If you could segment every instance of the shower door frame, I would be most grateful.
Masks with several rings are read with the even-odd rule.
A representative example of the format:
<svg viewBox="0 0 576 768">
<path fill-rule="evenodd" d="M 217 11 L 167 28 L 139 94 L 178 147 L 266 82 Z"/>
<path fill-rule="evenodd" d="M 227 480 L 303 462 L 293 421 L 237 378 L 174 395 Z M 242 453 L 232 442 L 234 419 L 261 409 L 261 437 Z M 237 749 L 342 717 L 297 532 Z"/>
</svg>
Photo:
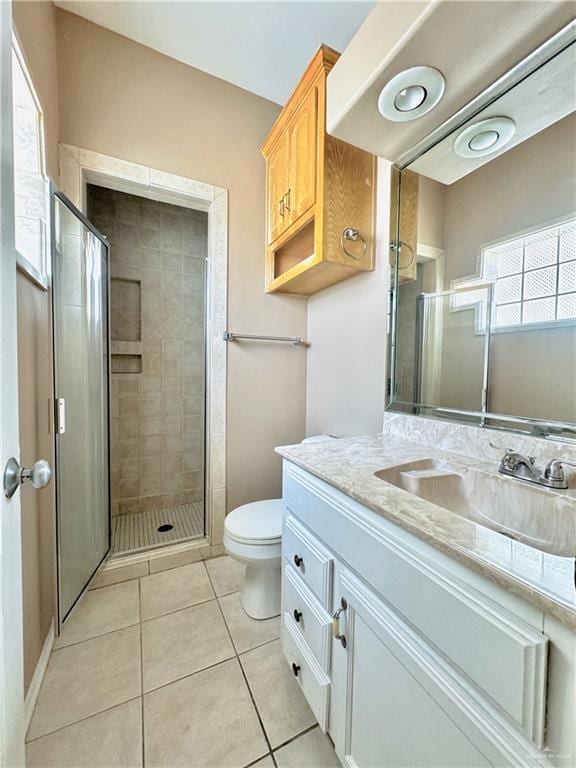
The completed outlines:
<svg viewBox="0 0 576 768">
<path fill-rule="evenodd" d="M 107 407 L 105 416 L 108 428 L 106 441 L 108 473 L 107 491 L 108 507 L 108 547 L 88 581 L 67 613 L 62 616 L 61 596 L 62 592 L 61 577 L 61 513 L 59 491 L 60 450 L 57 429 L 57 410 L 58 378 L 56 326 L 56 295 L 58 288 L 55 289 L 56 271 L 52 263 L 51 320 L 52 325 L 53 371 L 53 390 L 54 394 L 52 414 L 54 426 L 54 482 L 56 551 L 56 636 L 60 635 L 64 620 L 72 613 L 87 590 L 95 574 L 110 552 L 112 531 L 111 524 L 111 490 L 110 473 L 111 451 L 110 408 Z M 57 199 L 70 210 L 73 215 L 99 240 L 104 247 L 106 270 L 106 300 L 105 313 L 107 321 L 106 346 L 107 372 L 105 385 L 108 407 L 110 402 L 110 367 L 111 363 L 110 342 L 110 248 L 106 238 L 100 233 L 74 204 L 51 180 L 49 192 L 50 196 L 50 221 L 51 229 L 50 236 L 51 258 L 53 259 L 56 252 L 55 207 Z"/>
</svg>

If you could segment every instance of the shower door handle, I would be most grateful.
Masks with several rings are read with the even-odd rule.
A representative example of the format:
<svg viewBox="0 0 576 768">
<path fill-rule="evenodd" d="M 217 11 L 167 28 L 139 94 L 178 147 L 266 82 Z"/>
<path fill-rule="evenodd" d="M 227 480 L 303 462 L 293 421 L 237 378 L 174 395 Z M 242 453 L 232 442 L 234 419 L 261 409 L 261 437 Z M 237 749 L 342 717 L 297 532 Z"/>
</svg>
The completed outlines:
<svg viewBox="0 0 576 768">
<path fill-rule="evenodd" d="M 66 417 L 65 398 L 57 398 L 56 403 L 56 430 L 57 434 L 64 434 L 66 431 Z"/>
</svg>

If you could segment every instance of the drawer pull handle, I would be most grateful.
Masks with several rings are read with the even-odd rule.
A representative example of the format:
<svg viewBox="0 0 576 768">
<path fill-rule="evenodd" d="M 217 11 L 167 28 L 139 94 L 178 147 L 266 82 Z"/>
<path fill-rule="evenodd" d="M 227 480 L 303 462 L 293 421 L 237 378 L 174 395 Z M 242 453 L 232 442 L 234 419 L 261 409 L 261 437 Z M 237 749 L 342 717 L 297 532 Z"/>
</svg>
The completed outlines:
<svg viewBox="0 0 576 768">
<path fill-rule="evenodd" d="M 294 609 L 293 614 L 294 618 L 297 623 L 299 623 L 302 617 L 302 612 L 301 612 L 296 609 Z"/>
<path fill-rule="evenodd" d="M 295 663 L 292 663 L 292 670 L 295 677 L 298 677 L 301 667 Z"/>
<path fill-rule="evenodd" d="M 343 648 L 347 648 L 347 643 L 345 635 L 340 633 L 340 617 L 342 612 L 346 611 L 347 607 L 347 602 L 344 597 L 341 600 L 341 606 L 337 609 L 333 615 L 332 628 L 332 633 L 334 638 L 340 641 Z"/>
<path fill-rule="evenodd" d="M 296 566 L 296 567 L 300 568 L 303 564 L 303 558 L 296 554 L 294 556 L 294 562 Z"/>
</svg>

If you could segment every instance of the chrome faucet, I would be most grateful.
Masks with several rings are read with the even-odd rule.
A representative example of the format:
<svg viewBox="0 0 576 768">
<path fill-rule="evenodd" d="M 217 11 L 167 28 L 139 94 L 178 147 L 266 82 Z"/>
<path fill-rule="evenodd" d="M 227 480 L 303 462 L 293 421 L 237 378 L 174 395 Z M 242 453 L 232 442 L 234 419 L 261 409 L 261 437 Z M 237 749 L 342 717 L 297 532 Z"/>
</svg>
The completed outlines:
<svg viewBox="0 0 576 768">
<path fill-rule="evenodd" d="M 562 465 L 576 466 L 576 462 L 562 459 L 552 459 L 543 470 L 537 467 L 535 456 L 526 456 L 512 449 L 506 449 L 498 468 L 499 472 L 517 479 L 554 489 L 567 489 L 568 485 Z M 500 448 L 500 447 L 490 442 L 492 448 Z"/>
</svg>

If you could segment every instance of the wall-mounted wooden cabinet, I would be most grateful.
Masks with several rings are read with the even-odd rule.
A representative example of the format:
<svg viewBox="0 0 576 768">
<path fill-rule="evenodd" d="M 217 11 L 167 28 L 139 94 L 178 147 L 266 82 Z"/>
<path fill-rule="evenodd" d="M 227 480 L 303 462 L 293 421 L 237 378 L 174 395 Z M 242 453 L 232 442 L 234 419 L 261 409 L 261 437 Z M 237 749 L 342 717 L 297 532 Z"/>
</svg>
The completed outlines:
<svg viewBox="0 0 576 768">
<path fill-rule="evenodd" d="M 267 214 L 266 291 L 309 295 L 361 271 L 371 271 L 374 267 L 375 167 L 375 157 L 326 134 L 326 77 L 340 55 L 328 47 L 321 46 L 277 120 L 261 150 L 267 162 Z M 340 242 L 345 229 L 358 230 L 359 239 Z"/>
</svg>

